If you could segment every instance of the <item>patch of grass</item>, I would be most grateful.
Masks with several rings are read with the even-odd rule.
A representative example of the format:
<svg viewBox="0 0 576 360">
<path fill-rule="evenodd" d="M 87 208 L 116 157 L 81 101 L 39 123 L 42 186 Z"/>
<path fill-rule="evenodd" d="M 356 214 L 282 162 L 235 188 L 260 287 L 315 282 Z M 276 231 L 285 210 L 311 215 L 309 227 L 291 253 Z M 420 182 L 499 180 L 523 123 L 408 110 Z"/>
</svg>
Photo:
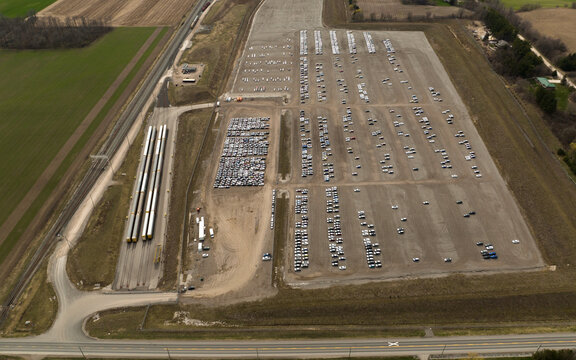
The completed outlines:
<svg viewBox="0 0 576 360">
<path fill-rule="evenodd" d="M 11 175 L 0 178 L 0 192 L 6 195 L 0 199 L 0 223 L 4 222 L 77 127 L 149 36 L 153 28 L 132 28 L 127 29 L 117 29 L 89 47 L 84 49 L 49 51 L 0 51 L 0 68 L 5 75 L 0 80 L 0 98 L 8 99 L 0 103 L 0 126 L 3 130 L 0 139 L 0 150 L 11 155 L 0 160 L 0 172 Z M 100 122 L 96 118 L 34 203 L 9 236 L 0 246 L 0 261 L 3 261 L 58 182 L 63 174 Z"/>
<path fill-rule="evenodd" d="M 211 5 L 209 12 L 205 16 L 202 22 L 203 25 L 212 26 L 216 21 L 220 20 L 232 4 L 232 1 L 218 1 Z"/>
<path fill-rule="evenodd" d="M 345 24 L 347 20 L 347 16 L 348 2 L 343 0 L 331 1 L 333 0 L 324 0 L 323 9 L 323 22 L 329 27 L 337 27 Z"/>
<path fill-rule="evenodd" d="M 229 66 L 236 55 L 248 29 L 249 18 L 259 2 L 255 0 L 242 1 L 226 0 L 211 9 L 207 18 L 212 29 L 209 33 L 199 33 L 194 36 L 192 48 L 181 58 L 181 63 L 206 63 L 202 76 L 195 86 L 171 86 L 169 90 L 170 103 L 177 105 L 214 101 L 219 94 L 219 90 L 226 81 L 229 74 Z"/>
<path fill-rule="evenodd" d="M 450 329 L 446 328 L 434 329 L 434 336 L 485 336 L 509 334 L 537 334 L 548 333 L 571 332 L 575 331 L 576 327 L 574 326 L 556 326 L 558 327 L 532 325 L 527 327 L 507 326 L 483 327 L 471 327 L 467 329 Z M 521 357 L 517 359 L 526 359 Z"/>
<path fill-rule="evenodd" d="M 115 338 L 122 338 L 122 335 L 128 330 L 133 331 L 139 329 L 144 319 L 146 312 L 146 307 L 134 307 L 132 308 L 124 308 L 111 310 L 106 312 L 106 316 L 102 317 L 102 312 L 97 320 L 93 317 L 86 322 L 86 328 L 89 328 L 91 333 L 98 338 L 104 338 L 108 337 Z"/>
<path fill-rule="evenodd" d="M 291 133 L 287 115 L 283 114 L 281 117 L 280 142 L 279 151 L 278 168 L 278 172 L 280 176 L 284 178 L 290 173 L 291 167 Z"/>
<path fill-rule="evenodd" d="M 308 326 L 289 326 L 285 325 L 244 327 L 240 328 L 226 325 L 217 325 L 213 327 L 198 327 L 183 325 L 174 320 L 174 313 L 185 310 L 193 318 L 196 314 L 190 311 L 191 306 L 165 305 L 167 306 L 150 306 L 146 320 L 143 322 L 145 310 L 145 308 L 112 310 L 101 313 L 99 320 L 95 322 L 91 318 L 85 326 L 89 334 L 98 338 L 116 338 L 125 339 L 129 338 L 148 339 L 166 338 L 175 339 L 258 339 L 281 338 L 305 338 L 309 339 L 339 337 L 379 337 L 394 336 L 398 337 L 421 336 L 425 333 L 419 328 L 403 328 L 390 329 L 382 327 L 360 326 Z M 202 308 L 210 312 L 210 318 L 217 317 L 214 308 Z M 144 326 L 140 329 L 142 322 Z"/>
<path fill-rule="evenodd" d="M 3 0 L 0 4 L 0 14 L 6 17 L 23 17 L 27 15 L 31 10 L 38 12 L 43 9 L 55 2 L 57 0 Z"/>
<path fill-rule="evenodd" d="M 572 90 L 568 87 L 560 84 L 556 84 L 555 94 L 556 96 L 557 104 L 557 108 L 562 111 L 566 111 L 568 103 L 568 99 Z"/>
<path fill-rule="evenodd" d="M 273 283 L 277 287 L 282 287 L 284 286 L 282 274 L 284 270 L 283 265 L 285 261 L 284 257 L 285 255 L 285 249 L 287 245 L 288 231 L 287 227 L 289 222 L 288 218 L 289 210 L 289 197 L 285 194 L 279 197 L 277 193 L 276 202 L 274 224 L 275 224 L 274 231 L 274 243 L 273 260 L 274 266 L 273 279 Z"/>
<path fill-rule="evenodd" d="M 439 6 L 451 6 L 450 3 L 443 0 L 434 0 L 434 5 Z"/>
<path fill-rule="evenodd" d="M 51 283 L 47 282 L 47 260 L 41 268 L 34 276 L 29 286 L 21 297 L 21 301 L 12 309 L 7 320 L 4 324 L 3 332 L 3 336 L 22 336 L 39 335 L 47 331 L 50 327 L 55 319 L 58 308 L 58 303 L 57 298 Z M 31 323 L 26 324 L 27 320 Z"/>
<path fill-rule="evenodd" d="M 526 4 L 539 4 L 543 8 L 567 7 L 571 7 L 574 0 L 501 0 L 504 6 L 513 8 L 517 10 Z"/>
<path fill-rule="evenodd" d="M 178 257 L 181 246 L 181 239 L 184 219 L 186 215 L 186 203 L 184 195 L 187 191 L 199 152 L 202 150 L 203 140 L 213 115 L 213 109 L 202 109 L 183 113 L 179 119 L 175 158 L 179 160 L 174 163 L 171 188 L 170 213 L 180 215 L 168 217 L 168 232 L 165 245 L 163 258 L 164 266 L 164 276 L 160 283 L 161 288 L 167 290 L 174 289 L 177 277 Z M 192 191 L 188 194 L 192 197 Z M 194 173 L 195 178 L 199 177 Z"/>
</svg>

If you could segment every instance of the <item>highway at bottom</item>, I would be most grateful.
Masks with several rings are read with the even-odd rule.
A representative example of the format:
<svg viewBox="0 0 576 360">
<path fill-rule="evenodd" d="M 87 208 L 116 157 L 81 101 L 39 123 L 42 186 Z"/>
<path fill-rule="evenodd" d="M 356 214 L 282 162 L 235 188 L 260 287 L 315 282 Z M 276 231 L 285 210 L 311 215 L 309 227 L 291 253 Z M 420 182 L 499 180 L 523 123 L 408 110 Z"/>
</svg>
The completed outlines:
<svg viewBox="0 0 576 360">
<path fill-rule="evenodd" d="M 465 337 L 433 337 L 411 338 L 366 339 L 288 340 L 233 341 L 212 341 L 96 340 L 81 342 L 57 342 L 41 339 L 43 337 L 18 339 L 0 339 L 0 354 L 13 355 L 38 355 L 90 357 L 106 357 L 117 356 L 123 358 L 191 358 L 228 357 L 233 358 L 248 357 L 252 358 L 297 357 L 311 356 L 320 357 L 426 355 L 509 353 L 531 353 L 541 349 L 557 349 L 576 348 L 576 334 L 565 334 L 513 335 Z"/>
</svg>

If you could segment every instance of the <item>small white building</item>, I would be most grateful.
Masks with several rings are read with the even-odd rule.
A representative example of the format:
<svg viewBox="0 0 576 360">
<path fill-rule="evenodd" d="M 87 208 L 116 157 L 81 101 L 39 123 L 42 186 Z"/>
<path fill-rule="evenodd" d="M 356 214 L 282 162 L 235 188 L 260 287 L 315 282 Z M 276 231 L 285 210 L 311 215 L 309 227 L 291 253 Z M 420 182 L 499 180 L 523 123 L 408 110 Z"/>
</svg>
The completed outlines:
<svg viewBox="0 0 576 360">
<path fill-rule="evenodd" d="M 198 236 L 199 241 L 204 241 L 205 239 L 205 228 L 204 217 L 201 217 L 199 223 L 199 238 Z"/>
</svg>

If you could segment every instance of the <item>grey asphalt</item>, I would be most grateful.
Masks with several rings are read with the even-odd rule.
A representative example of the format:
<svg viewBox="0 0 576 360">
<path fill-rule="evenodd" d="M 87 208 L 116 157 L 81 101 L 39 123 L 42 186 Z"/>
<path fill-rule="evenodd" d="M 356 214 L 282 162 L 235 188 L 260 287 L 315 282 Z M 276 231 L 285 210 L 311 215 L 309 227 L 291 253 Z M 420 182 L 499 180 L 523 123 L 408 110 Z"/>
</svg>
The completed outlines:
<svg viewBox="0 0 576 360">
<path fill-rule="evenodd" d="M 540 335 L 457 337 L 358 339 L 234 341 L 138 341 L 130 340 L 114 341 L 110 340 L 90 341 L 49 342 L 38 339 L 0 339 L 0 353 L 8 355 L 34 355 L 103 357 L 112 356 L 127 358 L 177 358 L 181 357 L 192 358 L 218 357 L 223 358 L 259 357 L 274 358 L 288 357 L 299 358 L 307 357 L 384 356 L 426 355 L 485 354 L 531 353 L 539 349 L 553 349 L 574 348 L 576 344 L 576 334 L 545 334 Z"/>
</svg>

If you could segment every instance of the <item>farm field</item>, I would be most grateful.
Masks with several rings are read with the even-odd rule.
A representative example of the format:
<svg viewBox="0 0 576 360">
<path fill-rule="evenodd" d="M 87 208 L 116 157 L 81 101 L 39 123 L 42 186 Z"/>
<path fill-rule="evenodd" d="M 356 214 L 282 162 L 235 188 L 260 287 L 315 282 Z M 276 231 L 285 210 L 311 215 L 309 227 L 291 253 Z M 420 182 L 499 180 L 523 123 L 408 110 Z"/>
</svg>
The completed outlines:
<svg viewBox="0 0 576 360">
<path fill-rule="evenodd" d="M 554 38 L 558 38 L 565 43 L 569 53 L 576 52 L 576 31 L 565 31 L 568 29 L 573 28 L 576 23 L 576 9 L 552 8 L 548 8 L 546 9 L 539 9 L 527 12 L 517 13 L 521 18 L 530 22 L 535 30 L 539 31 L 542 34 Z"/>
<path fill-rule="evenodd" d="M 417 17 L 426 17 L 428 12 L 431 17 L 447 17 L 458 14 L 462 9 L 458 7 L 444 6 L 418 5 L 403 5 L 400 0 L 358 0 L 357 3 L 361 10 L 365 19 L 374 18 L 374 19 L 389 18 L 399 20 L 403 20 L 410 16 Z"/>
<path fill-rule="evenodd" d="M 107 19 L 112 26 L 176 26 L 182 19 L 192 8 L 197 0 L 172 0 L 159 2 L 151 0 L 143 1 L 134 0 L 126 1 L 107 0 L 94 2 L 79 0 L 59 0 L 47 8 L 42 11 L 39 15 L 43 16 L 66 17 L 84 17 L 90 19 Z"/>
<path fill-rule="evenodd" d="M 4 75 L 1 80 L 0 98 L 6 99 L 0 102 L 0 126 L 3 130 L 0 139 L 0 148 L 6 155 L 0 163 L 0 171 L 11 176 L 3 176 L 0 182 L 0 191 L 3 195 L 0 201 L 0 224 L 4 223 L 10 214 L 36 181 L 68 139 L 154 30 L 150 27 L 136 29 L 117 29 L 88 48 L 73 50 L 49 51 L 1 51 L 0 68 Z M 18 236 L 12 236 L 0 248 L 0 257 L 5 258 L 12 244 Z M 23 228 L 17 227 L 15 231 L 20 232 Z M 9 234 L 1 234 L 4 238 Z"/>
<path fill-rule="evenodd" d="M 57 0 L 3 0 L 0 4 L 0 14 L 7 17 L 13 17 L 26 16 L 30 10 L 34 10 L 38 12 L 56 1 Z"/>
<path fill-rule="evenodd" d="M 571 0 L 503 0 L 502 3 L 507 7 L 511 7 L 515 9 L 519 9 L 521 7 L 526 4 L 539 4 L 544 8 L 569 7 L 575 1 Z"/>
</svg>

